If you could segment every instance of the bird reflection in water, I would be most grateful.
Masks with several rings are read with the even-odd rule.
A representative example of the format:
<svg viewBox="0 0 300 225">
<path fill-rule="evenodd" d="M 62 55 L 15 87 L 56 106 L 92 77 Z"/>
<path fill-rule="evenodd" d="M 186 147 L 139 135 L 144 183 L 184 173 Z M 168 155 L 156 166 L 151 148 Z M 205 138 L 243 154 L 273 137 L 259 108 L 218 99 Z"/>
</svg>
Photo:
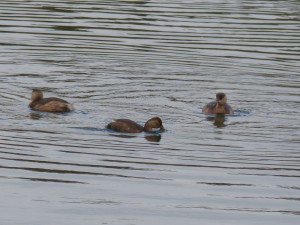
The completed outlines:
<svg viewBox="0 0 300 225">
<path fill-rule="evenodd" d="M 161 138 L 161 135 L 159 134 L 148 134 L 150 135 L 145 135 L 144 137 L 147 141 L 152 142 L 160 142 Z M 133 138 L 138 137 L 134 135 L 118 134 L 110 134 L 110 135 L 121 138 Z"/>
<path fill-rule="evenodd" d="M 145 139 L 150 142 L 160 142 L 161 138 L 161 135 L 157 134 L 159 135 L 151 135 L 145 136 Z"/>
<path fill-rule="evenodd" d="M 224 127 L 227 125 L 223 123 L 227 120 L 226 119 L 225 114 L 214 114 L 216 115 L 211 115 L 206 117 L 207 121 L 212 121 L 215 126 L 219 128 Z"/>
<path fill-rule="evenodd" d="M 34 120 L 38 120 L 42 118 L 41 114 L 32 112 L 32 113 L 29 114 L 29 117 Z"/>
</svg>

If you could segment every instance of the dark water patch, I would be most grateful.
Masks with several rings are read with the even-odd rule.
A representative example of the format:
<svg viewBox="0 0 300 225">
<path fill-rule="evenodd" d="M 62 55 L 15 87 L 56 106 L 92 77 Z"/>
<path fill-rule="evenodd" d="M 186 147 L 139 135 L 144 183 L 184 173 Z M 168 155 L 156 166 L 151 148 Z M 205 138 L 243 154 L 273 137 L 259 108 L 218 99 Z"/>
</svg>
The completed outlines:
<svg viewBox="0 0 300 225">
<path fill-rule="evenodd" d="M 83 167 L 87 167 L 106 168 L 114 169 L 127 170 L 152 170 L 154 169 L 146 168 L 147 169 L 141 168 L 128 167 L 122 166 L 124 167 L 118 166 L 100 165 L 82 164 L 68 163 L 48 161 L 38 160 L 20 159 L 14 158 L 0 157 L 1 159 L 8 160 L 17 161 L 30 162 L 40 164 L 48 164 L 63 165 L 76 166 Z"/>
<path fill-rule="evenodd" d="M 0 151 L 0 153 L 5 154 L 14 155 L 21 156 L 36 157 L 45 157 L 43 156 L 30 154 L 22 153 L 10 152 L 4 151 Z M 10 149 L 14 149 L 16 148 L 12 148 Z M 1 146 L 0 148 L 2 148 Z M 5 149 L 7 149 L 6 147 Z"/>
<path fill-rule="evenodd" d="M 215 183 L 201 182 L 197 182 L 197 184 L 202 184 L 216 186 L 254 186 L 256 185 L 248 184 L 240 184 L 234 183 L 236 184 L 232 183 Z"/>
<path fill-rule="evenodd" d="M 55 30 L 70 31 L 88 31 L 84 29 L 86 28 L 85 27 L 75 26 L 59 25 L 61 26 L 54 26 L 51 28 Z"/>
<path fill-rule="evenodd" d="M 89 204 L 110 205 L 118 205 L 122 204 L 122 202 L 114 201 L 103 199 L 88 200 L 82 201 L 81 199 L 71 198 L 67 198 L 61 203 L 73 204 L 71 203 L 76 204 L 76 203 L 85 204 Z"/>
<path fill-rule="evenodd" d="M 176 206 L 179 208 L 194 208 L 210 210 L 219 210 L 224 211 L 222 210 L 229 211 L 245 212 L 258 213 L 278 213 L 287 214 L 300 215 L 300 213 L 299 211 L 287 210 L 268 210 L 264 208 L 216 208 L 212 208 L 204 206 Z"/>
<path fill-rule="evenodd" d="M 35 172 L 40 173 L 46 173 L 65 174 L 86 175 L 106 176 L 125 178 L 137 179 L 154 180 L 169 180 L 167 179 L 151 178 L 147 177 L 143 177 L 129 176 L 118 174 L 103 173 L 91 172 L 84 171 L 68 170 L 50 169 L 42 168 L 24 167 L 16 167 L 4 166 L 0 166 L 0 168 L 6 169 L 17 170 L 22 170 Z"/>
<path fill-rule="evenodd" d="M 282 200 L 286 200 L 290 201 L 288 200 L 300 201 L 300 198 L 292 198 L 278 197 L 236 197 L 238 198 L 251 199 L 253 198 L 256 199 L 254 198 L 265 199 L 263 198 L 268 199 L 273 199 Z"/>
<path fill-rule="evenodd" d="M 295 186 L 287 186 L 279 185 L 280 188 L 285 188 L 289 189 L 300 190 L 300 185 L 299 187 Z"/>
<path fill-rule="evenodd" d="M 35 182 L 46 182 L 57 183 L 74 184 L 88 184 L 86 183 L 77 181 L 67 180 L 51 179 L 38 178 L 34 178 L 18 177 L 5 177 L 5 179 L 16 179 L 27 180 Z"/>
<path fill-rule="evenodd" d="M 50 6 L 42 6 L 41 9 L 53 12 L 68 13 L 74 13 L 74 10 L 73 10 L 69 8 L 57 7 L 49 5 Z"/>
<path fill-rule="evenodd" d="M 260 167 L 255 167 L 237 166 L 223 166 L 213 165 L 193 164 L 173 164 L 169 163 L 151 162 L 144 162 L 132 161 L 114 160 L 110 160 L 106 159 L 102 161 L 115 162 L 129 164 L 141 164 L 160 165 L 166 166 L 185 167 L 195 167 L 204 168 L 206 167 L 211 168 L 209 167 L 215 168 L 219 168 L 233 170 L 252 170 L 256 171 L 256 170 L 260 171 L 259 170 L 265 171 L 263 170 L 270 171 L 299 171 L 300 169 L 290 168 L 269 167 L 263 167 L 263 165 L 260 165 Z M 243 175 L 249 175 L 268 176 L 268 174 L 250 174 L 244 173 L 245 174 Z M 287 175 L 282 175 L 277 174 L 273 176 L 285 176 Z"/>
<path fill-rule="evenodd" d="M 83 152 L 67 151 L 60 151 L 62 152 L 74 154 L 85 154 L 89 155 L 102 156 L 119 157 L 138 159 L 144 159 L 155 160 L 155 158 L 149 158 L 133 156 L 123 155 L 117 154 L 119 155 L 109 154 L 101 154 L 97 153 Z"/>
</svg>

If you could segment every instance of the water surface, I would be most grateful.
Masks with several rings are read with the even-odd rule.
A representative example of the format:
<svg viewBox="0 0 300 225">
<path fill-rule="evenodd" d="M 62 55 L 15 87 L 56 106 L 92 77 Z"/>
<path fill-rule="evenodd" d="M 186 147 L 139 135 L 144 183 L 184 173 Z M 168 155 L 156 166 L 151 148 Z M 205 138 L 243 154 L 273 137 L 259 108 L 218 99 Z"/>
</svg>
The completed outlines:
<svg viewBox="0 0 300 225">
<path fill-rule="evenodd" d="M 128 225 L 179 224 L 231 224 L 298 224 L 300 211 L 300 188 L 299 115 L 300 1 L 237 1 L 233 0 L 135 1 L 67 1 L 15 1 L 0 2 L 0 96 L 1 100 L 0 121 L 0 176 L 1 190 L 0 217 L 3 224 L 10 225 L 41 224 L 87 225 L 109 224 Z M 161 117 L 167 130 L 162 136 L 141 134 L 134 135 L 120 134 L 106 130 L 105 125 L 113 118 L 131 118 L 142 124 L 153 116 Z M 47 96 L 61 97 L 73 103 L 76 111 L 65 114 L 38 113 L 27 108 L 32 88 L 42 88 Z M 235 109 L 235 115 L 223 117 L 208 116 L 201 113 L 202 106 L 213 99 L 217 91 L 226 91 L 231 106 Z"/>
</svg>

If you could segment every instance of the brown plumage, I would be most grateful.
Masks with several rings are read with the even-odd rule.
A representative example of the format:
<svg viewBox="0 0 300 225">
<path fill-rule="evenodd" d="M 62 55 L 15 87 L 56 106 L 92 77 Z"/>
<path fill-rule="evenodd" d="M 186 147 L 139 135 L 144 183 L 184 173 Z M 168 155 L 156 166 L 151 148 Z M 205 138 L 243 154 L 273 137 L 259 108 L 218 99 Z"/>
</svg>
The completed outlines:
<svg viewBox="0 0 300 225">
<path fill-rule="evenodd" d="M 43 98 L 43 95 L 42 91 L 38 90 L 33 90 L 32 93 L 31 102 L 29 105 L 30 108 L 34 110 L 49 112 L 67 112 L 73 110 L 73 108 L 71 104 L 66 101 L 59 98 L 52 97 L 48 98 Z"/>
<path fill-rule="evenodd" d="M 216 100 L 207 104 L 203 107 L 202 112 L 206 113 L 219 114 L 232 114 L 234 113 L 233 110 L 230 105 L 227 104 L 227 95 L 226 97 L 225 93 L 217 93 L 216 96 Z"/>
<path fill-rule="evenodd" d="M 121 132 L 131 133 L 148 132 L 153 132 L 158 131 L 160 132 L 164 130 L 161 119 L 158 117 L 154 117 L 150 119 L 145 123 L 144 127 L 131 120 L 127 119 L 118 119 L 114 120 L 110 123 L 107 126 L 108 129 L 110 129 Z"/>
</svg>

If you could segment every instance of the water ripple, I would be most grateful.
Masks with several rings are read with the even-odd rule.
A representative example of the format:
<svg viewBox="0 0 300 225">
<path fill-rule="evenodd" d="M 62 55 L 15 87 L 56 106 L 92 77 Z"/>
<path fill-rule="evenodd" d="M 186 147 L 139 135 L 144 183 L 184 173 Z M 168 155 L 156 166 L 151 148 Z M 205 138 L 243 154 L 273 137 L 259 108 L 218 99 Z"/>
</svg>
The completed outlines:
<svg viewBox="0 0 300 225">
<path fill-rule="evenodd" d="M 158 0 L 54 1 L 25 1 L 12 0 L 0 2 L 0 66 L 1 70 L 0 83 L 1 108 L 0 113 L 0 146 L 1 190 L 3 197 L 0 207 L 5 224 L 39 224 L 43 223 L 74 224 L 192 224 L 249 224 L 254 223 L 269 224 L 298 224 L 299 209 L 299 126 L 299 79 L 300 39 L 299 1 L 236 1 Z M 128 118 L 143 124 L 154 115 L 162 118 L 166 131 L 159 135 L 135 134 L 119 134 L 108 130 L 104 127 L 114 118 Z M 72 113 L 60 114 L 43 113 L 31 111 L 28 106 L 32 88 L 42 88 L 46 96 L 60 97 L 74 104 L 76 110 Z M 201 107 L 212 100 L 219 90 L 227 93 L 229 103 L 235 110 L 235 116 L 209 116 L 201 113 Z"/>
</svg>

